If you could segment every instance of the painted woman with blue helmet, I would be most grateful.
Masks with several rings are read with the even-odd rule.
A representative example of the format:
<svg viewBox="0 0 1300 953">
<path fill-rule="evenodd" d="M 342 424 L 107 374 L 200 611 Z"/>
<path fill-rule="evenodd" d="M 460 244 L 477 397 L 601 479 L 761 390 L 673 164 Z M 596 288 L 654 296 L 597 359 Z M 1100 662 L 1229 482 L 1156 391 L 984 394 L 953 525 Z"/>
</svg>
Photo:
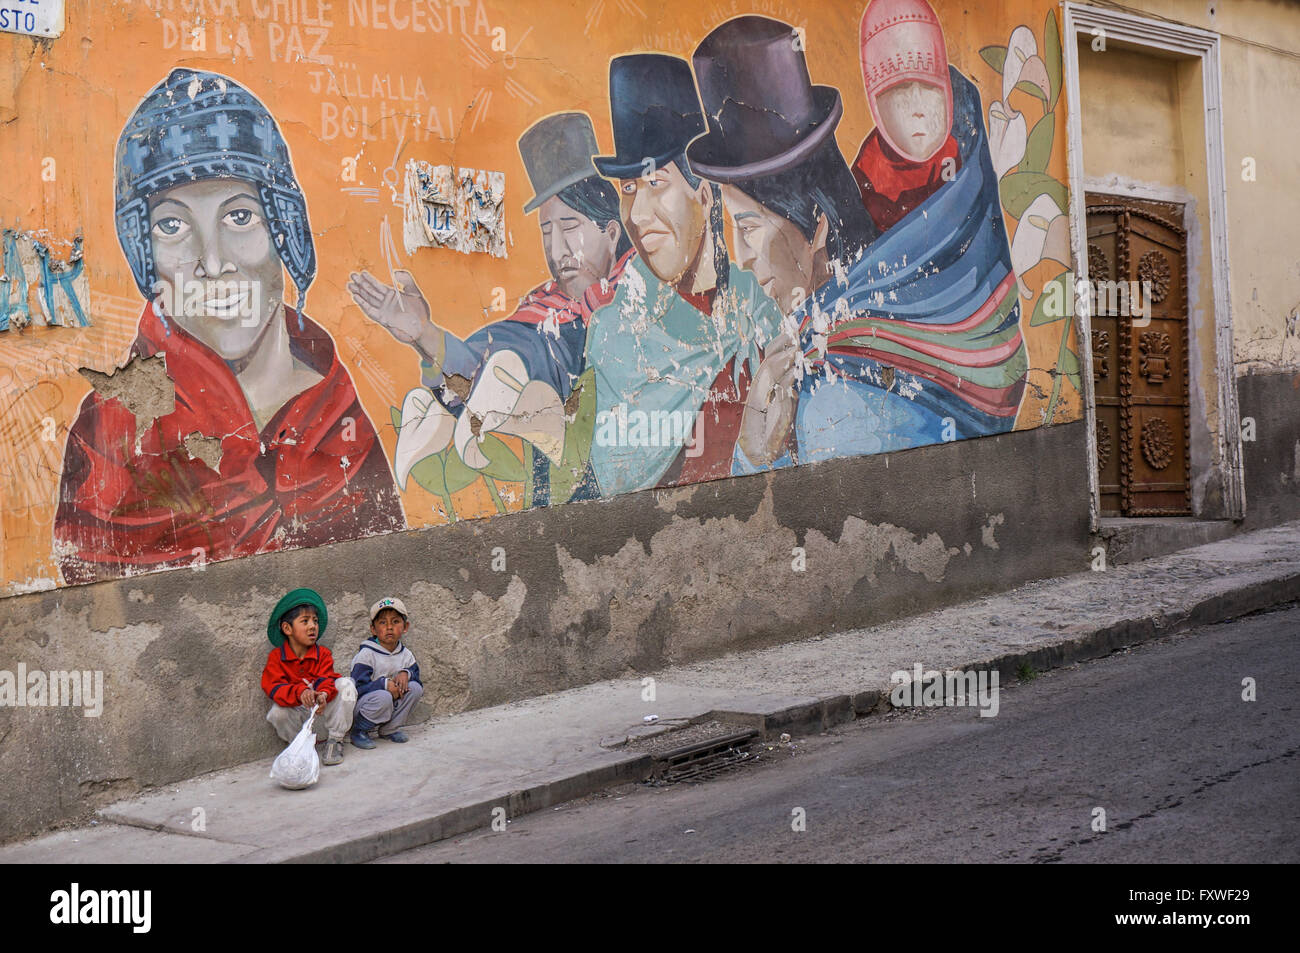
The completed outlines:
<svg viewBox="0 0 1300 953">
<path fill-rule="evenodd" d="M 118 143 L 115 208 L 118 239 L 146 303 L 130 355 L 137 362 L 161 358 L 175 391 L 174 410 L 152 417 L 95 391 L 87 396 L 69 435 L 55 525 L 55 545 L 67 583 L 86 582 L 143 571 L 372 535 L 406 527 L 401 506 L 384 451 L 328 334 L 304 315 L 305 295 L 315 276 L 316 260 L 304 197 L 294 174 L 288 148 L 273 117 L 252 94 L 226 76 L 179 68 L 145 97 L 126 124 Z M 284 304 L 286 271 L 296 287 L 296 307 Z"/>
</svg>

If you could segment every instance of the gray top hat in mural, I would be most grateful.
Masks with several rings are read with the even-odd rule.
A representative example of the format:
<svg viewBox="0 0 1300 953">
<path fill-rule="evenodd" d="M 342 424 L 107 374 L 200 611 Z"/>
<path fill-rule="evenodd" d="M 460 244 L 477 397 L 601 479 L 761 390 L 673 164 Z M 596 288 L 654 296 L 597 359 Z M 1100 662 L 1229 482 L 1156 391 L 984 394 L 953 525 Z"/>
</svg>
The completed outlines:
<svg viewBox="0 0 1300 953">
<path fill-rule="evenodd" d="M 662 54 L 628 54 L 611 60 L 609 76 L 610 105 L 616 152 L 615 156 L 598 156 L 592 160 L 600 173 L 608 178 L 628 179 L 643 176 L 651 162 L 656 169 L 665 166 L 684 152 L 688 143 L 706 129 L 690 66 L 683 58 Z"/>
<path fill-rule="evenodd" d="M 842 102 L 837 88 L 812 84 L 799 34 L 790 25 L 765 17 L 749 15 L 729 20 L 712 31 L 695 49 L 693 60 L 709 131 L 692 143 L 687 153 L 693 169 L 710 180 L 725 182 L 770 175 L 790 169 L 812 156 L 832 134 L 842 115 Z"/>
<path fill-rule="evenodd" d="M 598 150 L 594 129 L 588 115 L 580 112 L 565 112 L 543 118 L 527 129 L 519 139 L 518 147 L 535 196 L 523 207 L 528 214 L 566 188 L 594 175 L 591 160 Z"/>
</svg>

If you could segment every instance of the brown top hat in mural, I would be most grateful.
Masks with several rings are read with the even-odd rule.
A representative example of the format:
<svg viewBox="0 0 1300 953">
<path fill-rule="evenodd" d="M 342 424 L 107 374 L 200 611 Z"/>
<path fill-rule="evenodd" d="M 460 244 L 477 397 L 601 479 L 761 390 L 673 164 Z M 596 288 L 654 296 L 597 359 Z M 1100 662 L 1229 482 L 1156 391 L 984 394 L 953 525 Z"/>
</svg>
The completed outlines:
<svg viewBox="0 0 1300 953">
<path fill-rule="evenodd" d="M 528 214 L 566 188 L 594 175 L 591 162 L 598 149 L 592 121 L 584 112 L 564 112 L 543 118 L 527 129 L 519 138 L 518 145 L 526 171 L 535 195 L 523 208 Z"/>
<path fill-rule="evenodd" d="M 799 33 L 788 24 L 765 17 L 750 15 L 728 20 L 710 33 L 693 53 L 693 63 L 709 130 L 689 146 L 688 157 L 695 172 L 715 181 L 724 182 L 771 175 L 796 166 L 815 153 L 834 130 L 842 115 L 842 102 L 837 88 L 812 85 Z"/>
</svg>

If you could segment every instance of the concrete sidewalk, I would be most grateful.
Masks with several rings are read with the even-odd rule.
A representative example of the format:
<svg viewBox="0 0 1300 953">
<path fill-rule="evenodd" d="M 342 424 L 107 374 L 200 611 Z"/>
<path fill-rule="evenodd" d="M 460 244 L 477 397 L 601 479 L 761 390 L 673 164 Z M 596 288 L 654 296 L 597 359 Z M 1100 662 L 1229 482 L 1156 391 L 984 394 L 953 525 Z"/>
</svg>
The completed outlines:
<svg viewBox="0 0 1300 953">
<path fill-rule="evenodd" d="M 1037 671 L 1108 653 L 1117 648 L 1300 599 L 1300 523 L 1290 523 L 1139 563 L 1035 583 L 997 596 L 892 623 L 654 672 L 655 701 L 644 701 L 642 678 L 608 681 L 548 696 L 460 714 L 410 729 L 411 742 L 364 751 L 348 746 L 342 766 L 323 768 L 318 785 L 306 791 L 285 791 L 268 779 L 269 758 L 203 776 L 108 806 L 94 826 L 52 834 L 0 848 L 0 862 L 364 862 L 491 824 L 497 807 L 514 817 L 649 774 L 650 755 L 626 745 L 627 738 L 706 718 L 752 725 L 767 733 L 816 731 L 887 706 L 891 673 L 921 664 L 927 669 L 997 668 L 1006 680 L 1026 665 Z M 660 723 L 647 730 L 643 717 L 659 715 Z"/>
</svg>

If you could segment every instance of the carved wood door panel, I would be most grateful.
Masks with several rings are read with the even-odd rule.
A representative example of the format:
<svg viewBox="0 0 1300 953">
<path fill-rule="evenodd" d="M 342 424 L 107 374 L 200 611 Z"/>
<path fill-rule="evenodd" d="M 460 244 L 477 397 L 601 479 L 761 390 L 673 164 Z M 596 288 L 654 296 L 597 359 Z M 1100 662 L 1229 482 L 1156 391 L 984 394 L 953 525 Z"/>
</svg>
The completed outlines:
<svg viewBox="0 0 1300 953">
<path fill-rule="evenodd" d="M 1089 276 L 1093 284 L 1092 341 L 1097 427 L 1097 460 L 1102 514 L 1131 516 L 1190 515 L 1187 281 L 1185 230 L 1178 224 L 1182 219 L 1182 206 L 1089 194 L 1087 201 Z"/>
<path fill-rule="evenodd" d="M 1094 304 L 1092 314 L 1092 349 L 1096 421 L 1096 439 L 1101 513 L 1105 515 L 1119 515 L 1122 507 L 1119 448 L 1121 409 L 1119 354 L 1119 319 L 1110 308 L 1099 308 Z M 1095 212 L 1089 207 L 1087 216 L 1088 230 L 1088 275 L 1093 285 L 1118 280 L 1117 267 L 1120 252 L 1119 233 L 1119 215 L 1111 212 Z"/>
</svg>

